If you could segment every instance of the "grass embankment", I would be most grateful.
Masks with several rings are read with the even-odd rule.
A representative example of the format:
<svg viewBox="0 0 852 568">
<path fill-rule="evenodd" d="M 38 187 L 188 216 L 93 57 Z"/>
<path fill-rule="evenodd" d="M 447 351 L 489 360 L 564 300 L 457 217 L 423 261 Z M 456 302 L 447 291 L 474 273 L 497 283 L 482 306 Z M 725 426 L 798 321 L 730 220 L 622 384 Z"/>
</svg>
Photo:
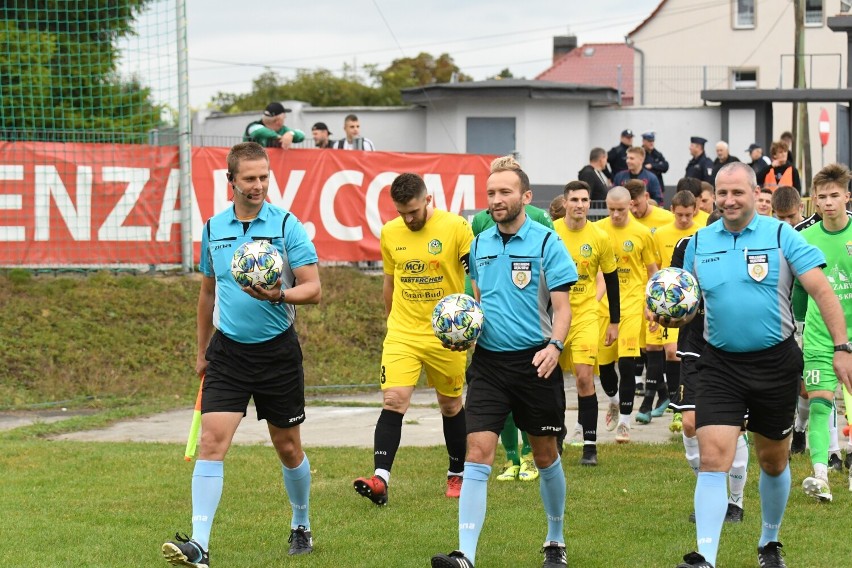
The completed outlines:
<svg viewBox="0 0 852 568">
<path fill-rule="evenodd" d="M 17 269 L 0 277 L 0 378 L 0 407 L 7 410 L 56 405 L 69 407 L 124 408 L 152 405 L 162 407 L 192 404 L 198 385 L 193 371 L 196 351 L 195 322 L 199 280 L 197 276 L 141 276 L 100 273 L 84 276 L 33 276 Z M 337 385 L 363 385 L 375 388 L 384 330 L 381 278 L 365 275 L 351 268 L 322 268 L 323 300 L 319 306 L 305 306 L 297 308 L 297 326 L 305 358 L 306 384 L 310 387 L 327 387 Z"/>
</svg>

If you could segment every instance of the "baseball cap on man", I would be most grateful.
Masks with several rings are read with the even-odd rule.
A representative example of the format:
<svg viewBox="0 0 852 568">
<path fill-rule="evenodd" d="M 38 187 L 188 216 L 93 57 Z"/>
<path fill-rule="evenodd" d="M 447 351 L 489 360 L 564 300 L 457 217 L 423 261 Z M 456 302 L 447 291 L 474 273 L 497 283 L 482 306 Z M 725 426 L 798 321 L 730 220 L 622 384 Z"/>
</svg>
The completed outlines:
<svg viewBox="0 0 852 568">
<path fill-rule="evenodd" d="M 621 137 L 624 137 L 633 138 L 634 135 L 631 129 L 626 129 L 621 132 Z"/>
<path fill-rule="evenodd" d="M 751 143 L 753 144 L 750 144 L 746 151 L 750 153 L 756 149 L 762 149 L 762 146 L 756 143 Z"/>
<path fill-rule="evenodd" d="M 641 135 L 643 139 L 650 141 L 655 141 L 655 132 L 651 131 L 652 132 L 646 132 Z"/>
<path fill-rule="evenodd" d="M 332 134 L 329 130 L 325 122 L 317 122 L 312 126 L 311 130 L 319 130 L 328 132 L 328 134 Z"/>
<path fill-rule="evenodd" d="M 266 116 L 270 117 L 279 115 L 285 113 L 291 112 L 291 109 L 284 107 L 281 103 L 277 102 L 273 102 L 268 104 L 263 113 L 265 117 Z"/>
</svg>

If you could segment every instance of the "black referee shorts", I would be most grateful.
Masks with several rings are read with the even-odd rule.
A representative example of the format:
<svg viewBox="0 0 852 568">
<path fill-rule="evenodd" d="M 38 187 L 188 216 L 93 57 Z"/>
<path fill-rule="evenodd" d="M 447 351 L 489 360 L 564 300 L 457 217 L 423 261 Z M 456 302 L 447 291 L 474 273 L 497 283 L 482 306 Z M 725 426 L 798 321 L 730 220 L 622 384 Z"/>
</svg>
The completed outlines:
<svg viewBox="0 0 852 568">
<path fill-rule="evenodd" d="M 711 425 L 724 425 L 741 426 L 744 415 L 748 412 L 747 429 L 774 440 L 781 440 L 787 437 L 792 430 L 803 365 L 802 353 L 792 336 L 777 345 L 764 350 L 746 353 L 735 353 L 723 351 L 707 345 L 697 363 L 699 380 L 696 389 L 696 428 Z"/>
<path fill-rule="evenodd" d="M 698 373 L 696 367 L 699 358 L 693 355 L 683 355 L 681 358 L 680 382 L 675 399 L 671 404 L 672 408 L 677 412 L 691 411 L 695 411 L 695 391 L 698 381 Z"/>
<path fill-rule="evenodd" d="M 467 433 L 489 431 L 499 434 L 503 429 L 507 415 L 511 412 L 518 428 L 534 436 L 558 436 L 563 428 L 566 407 L 562 371 L 558 364 L 548 379 L 538 377 L 536 368 L 532 363 L 533 356 L 545 346 L 520 351 L 506 352 L 495 352 L 476 346 L 471 363 L 466 372 L 468 387 L 465 405 Z"/>
<path fill-rule="evenodd" d="M 289 428 L 300 424 L 305 421 L 304 376 L 302 364 L 302 353 L 296 332 L 292 327 L 272 340 L 254 344 L 243 344 L 230 339 L 217 330 L 212 337 L 206 352 L 208 363 L 202 394 L 202 413 L 213 412 L 241 412 L 245 415 L 249 401 L 253 396 L 259 420 L 265 419 L 268 423 L 280 428 Z"/>
</svg>

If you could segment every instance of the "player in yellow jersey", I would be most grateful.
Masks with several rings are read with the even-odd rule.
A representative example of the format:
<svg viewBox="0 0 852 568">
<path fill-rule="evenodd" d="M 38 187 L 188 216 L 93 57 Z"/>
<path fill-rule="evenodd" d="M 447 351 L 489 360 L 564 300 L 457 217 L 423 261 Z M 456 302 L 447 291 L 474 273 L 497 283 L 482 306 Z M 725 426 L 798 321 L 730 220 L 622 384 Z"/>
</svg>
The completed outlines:
<svg viewBox="0 0 852 568">
<path fill-rule="evenodd" d="M 637 183 L 637 180 L 631 180 L 623 186 L 630 192 L 631 200 L 631 212 L 635 219 L 655 233 L 656 229 L 673 221 L 673 217 L 670 211 L 655 205 L 645 187 Z M 646 344 L 646 330 L 648 324 L 644 324 L 640 336 L 640 348 L 641 358 L 636 358 L 636 396 L 643 396 L 647 392 L 642 384 L 642 370 L 643 366 L 647 367 Z M 660 264 L 661 259 L 658 251 L 655 251 L 656 263 Z"/>
<path fill-rule="evenodd" d="M 616 429 L 616 441 L 620 443 L 629 442 L 630 416 L 633 408 L 635 359 L 639 354 L 639 341 L 644 322 L 644 288 L 648 278 L 657 271 L 653 239 L 650 230 L 635 219 L 630 212 L 631 199 L 628 190 L 622 187 L 615 187 L 608 192 L 606 201 L 609 216 L 594 224 L 605 231 L 610 238 L 616 260 L 619 278 L 620 318 L 617 342 L 607 347 L 601 336 L 598 358 L 601 383 L 605 390 L 611 389 L 611 384 L 618 383 L 619 406 L 611 404 L 606 419 L 607 430 Z M 599 314 L 601 318 L 609 318 L 608 303 L 601 301 Z M 616 359 L 618 363 L 620 381 L 615 371 Z"/>
<path fill-rule="evenodd" d="M 663 416 L 679 386 L 680 368 L 680 360 L 677 356 L 677 329 L 658 326 L 654 332 L 648 330 L 646 336 L 646 350 L 648 362 L 645 396 L 636 417 L 636 421 L 643 424 L 649 423 L 653 417 Z M 696 199 L 691 192 L 685 190 L 676 193 L 671 202 L 671 210 L 674 216 L 674 222 L 659 228 L 654 232 L 654 239 L 661 258 L 660 269 L 671 266 L 673 252 L 678 241 L 695 233 L 700 227 L 695 223 Z M 654 395 L 658 395 L 658 405 L 654 407 Z M 665 368 L 665 381 L 663 377 Z"/>
<path fill-rule="evenodd" d="M 458 498 L 460 494 L 466 448 L 466 424 L 462 398 L 467 353 L 445 349 L 433 333 L 431 322 L 432 311 L 439 298 L 464 291 L 464 280 L 473 235 L 468 223 L 459 215 L 435 209 L 424 182 L 418 175 L 407 173 L 399 175 L 391 184 L 390 195 L 400 216 L 383 225 L 380 239 L 384 273 L 383 295 L 387 316 L 387 333 L 383 346 L 380 380 L 383 396 L 383 407 L 377 422 L 374 437 L 374 476 L 355 479 L 355 490 L 378 505 L 387 504 L 390 473 L 400 442 L 403 417 L 409 406 L 412 393 L 424 367 L 429 384 L 435 388 L 443 420 L 443 430 L 449 457 L 446 497 Z"/>
<path fill-rule="evenodd" d="M 554 223 L 554 229 L 561 238 L 577 267 L 578 281 L 571 289 L 570 296 L 572 315 L 571 325 L 560 360 L 560 366 L 563 370 L 572 369 L 576 379 L 578 402 L 578 425 L 583 445 L 583 452 L 580 465 L 597 466 L 596 429 L 598 417 L 598 405 L 594 383 L 594 367 L 596 363 L 600 334 L 599 327 L 597 278 L 599 271 L 603 274 L 608 297 L 611 298 L 604 342 L 608 347 L 617 339 L 620 310 L 617 269 L 611 243 L 606 233 L 587 219 L 590 203 L 590 188 L 584 181 L 572 181 L 565 186 L 564 195 L 565 217 Z M 608 395 L 613 399 L 617 393 L 617 385 L 611 385 Z"/>
</svg>

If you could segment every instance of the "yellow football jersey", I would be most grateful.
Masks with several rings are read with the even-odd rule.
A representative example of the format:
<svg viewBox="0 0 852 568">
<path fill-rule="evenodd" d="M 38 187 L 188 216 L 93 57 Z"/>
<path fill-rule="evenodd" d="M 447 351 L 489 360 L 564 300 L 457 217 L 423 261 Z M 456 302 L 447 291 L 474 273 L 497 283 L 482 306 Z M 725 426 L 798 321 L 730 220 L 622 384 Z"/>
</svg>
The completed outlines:
<svg viewBox="0 0 852 568">
<path fill-rule="evenodd" d="M 649 214 L 642 218 L 633 218 L 638 222 L 650 229 L 652 234 L 659 228 L 674 221 L 674 215 L 668 210 L 654 206 L 649 208 Z M 653 244 L 656 262 L 659 266 L 662 260 L 661 255 L 661 251 L 657 249 L 657 245 L 655 241 Z"/>
<path fill-rule="evenodd" d="M 394 284 L 392 306 L 387 323 L 388 334 L 394 333 L 409 336 L 434 336 L 431 324 L 431 314 L 436 303 L 444 296 L 455 293 L 464 293 L 465 271 L 459 259 L 469 253 L 473 236 L 469 224 L 461 216 L 441 210 L 434 210 L 432 215 L 420 231 L 409 230 L 400 216 L 383 225 L 380 239 L 384 274 L 393 275 Z"/>
<path fill-rule="evenodd" d="M 700 228 L 706 227 L 707 222 L 707 218 L 708 220 L 710 214 L 700 209 L 698 209 L 696 214 L 694 218 L 694 223 Z"/>
<path fill-rule="evenodd" d="M 678 229 L 674 222 L 659 228 L 654 232 L 653 237 L 656 243 L 657 250 L 659 250 L 661 257 L 661 261 L 659 268 L 670 267 L 675 246 L 681 239 L 692 235 L 701 227 L 697 224 L 694 221 L 690 228 L 684 230 Z"/>
<path fill-rule="evenodd" d="M 619 278 L 620 305 L 622 314 L 635 312 L 642 313 L 644 302 L 644 288 L 648 278 L 647 265 L 656 263 L 655 244 L 650 230 L 631 216 L 626 227 L 614 227 L 609 217 L 597 221 L 595 225 L 607 233 L 610 239 L 616 261 Z M 608 313 L 608 303 L 601 302 L 601 313 Z"/>
<path fill-rule="evenodd" d="M 597 292 L 596 279 L 599 269 L 606 273 L 612 272 L 617 269 L 610 239 L 607 234 L 591 222 L 587 222 L 581 230 L 570 230 L 564 220 L 554 222 L 554 229 L 562 239 L 577 268 L 578 280 L 570 292 L 571 307 L 574 314 L 583 313 L 588 310 L 592 310 L 596 313 L 598 302 L 596 296 Z"/>
</svg>

